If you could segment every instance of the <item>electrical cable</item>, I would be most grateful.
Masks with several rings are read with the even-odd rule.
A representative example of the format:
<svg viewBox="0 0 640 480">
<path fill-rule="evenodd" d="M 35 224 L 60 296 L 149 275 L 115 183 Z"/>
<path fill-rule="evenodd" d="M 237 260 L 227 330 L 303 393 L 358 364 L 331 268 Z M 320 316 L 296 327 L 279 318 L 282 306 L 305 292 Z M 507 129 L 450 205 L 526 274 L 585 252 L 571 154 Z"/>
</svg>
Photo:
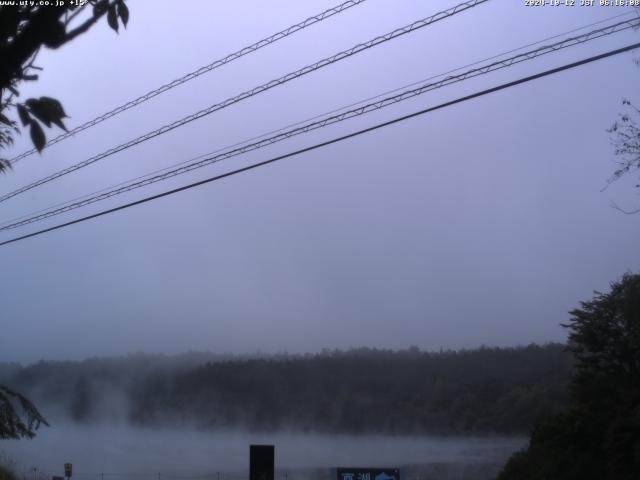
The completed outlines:
<svg viewBox="0 0 640 480">
<path fill-rule="evenodd" d="M 443 87 L 508 67 L 552 53 L 564 48 L 577 45 L 632 28 L 640 26 L 640 18 L 616 23 L 575 37 L 571 37 L 558 42 L 480 67 L 470 70 L 459 75 L 449 76 L 438 82 L 424 84 L 419 87 L 379 101 L 323 119 L 235 149 L 178 167 L 172 170 L 163 169 L 163 173 L 152 176 L 146 175 L 142 180 L 125 182 L 111 189 L 104 189 L 94 196 L 82 196 L 81 200 L 68 202 L 52 207 L 34 215 L 21 217 L 12 223 L 6 222 L 0 226 L 0 231 L 13 229 L 39 221 L 131 191 L 233 157 L 274 144 L 285 139 L 372 112 L 428 92 Z"/>
<path fill-rule="evenodd" d="M 404 121 L 419 116 L 515 86 L 561 72 L 639 48 L 639 42 L 578 61 L 505 83 L 431 107 L 406 115 L 354 132 L 257 163 L 167 191 L 70 221 L 1 242 L 0 247 L 9 244 L 56 230 L 122 210 L 199 186 L 254 169 L 333 144 Z"/>
<path fill-rule="evenodd" d="M 362 43 L 283 76 L 247 91 L 173 122 L 104 152 L 41 179 L 18 189 L 0 196 L 1 202 L 92 164 L 109 156 L 129 148 L 222 109 L 275 87 L 339 61 L 371 48 L 467 10 L 486 2 L 490 0 L 469 0 L 453 7 L 394 30 L 386 34 L 376 37 L 368 42 Z"/>
<path fill-rule="evenodd" d="M 548 41 L 597 25 L 622 17 L 631 15 L 638 16 L 630 11 L 610 17 L 536 41 L 474 62 L 454 69 L 413 82 L 349 104 L 278 128 L 212 151 L 197 156 L 163 168 L 152 171 L 146 174 L 135 177 L 111 186 L 100 189 L 51 206 L 0 222 L 0 229 L 5 225 L 63 206 L 79 201 L 136 181 L 148 178 L 155 175 L 209 156 L 268 136 L 341 111 L 346 109 L 405 89 L 482 63 Z"/>
<path fill-rule="evenodd" d="M 362 3 L 367 0 L 349 0 L 341 4 L 309 17 L 305 20 L 241 49 L 155 89 L 78 126 L 50 140 L 45 144 L 45 148 L 68 138 L 79 132 L 92 127 L 108 119 L 178 86 L 246 55 L 276 42 L 306 28 Z M 33 148 L 20 154 L 8 161 L 12 165 L 38 151 Z"/>
</svg>

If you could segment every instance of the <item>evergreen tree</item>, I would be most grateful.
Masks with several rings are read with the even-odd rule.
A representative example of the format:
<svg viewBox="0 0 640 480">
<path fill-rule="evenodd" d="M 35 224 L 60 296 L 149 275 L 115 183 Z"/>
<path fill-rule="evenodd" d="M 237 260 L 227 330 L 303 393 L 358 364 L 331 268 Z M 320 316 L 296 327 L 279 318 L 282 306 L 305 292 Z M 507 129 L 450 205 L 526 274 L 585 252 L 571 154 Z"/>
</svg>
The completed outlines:
<svg viewBox="0 0 640 480">
<path fill-rule="evenodd" d="M 591 301 L 581 303 L 581 307 L 570 312 L 572 317 L 569 323 L 563 326 L 569 329 L 569 350 L 575 355 L 576 367 L 571 386 L 569 409 L 561 414 L 548 417 L 533 429 L 529 447 L 511 458 L 498 478 L 502 480 L 554 479 L 573 480 L 636 480 L 640 471 L 640 275 L 625 274 L 620 281 L 613 284 L 608 294 L 597 292 Z"/>
<path fill-rule="evenodd" d="M 49 426 L 46 420 L 37 409 L 27 398 L 3 385 L 0 385 L 0 439 L 4 439 L 11 438 L 16 439 L 25 437 L 30 439 L 35 435 L 35 431 L 43 424 Z"/>
</svg>

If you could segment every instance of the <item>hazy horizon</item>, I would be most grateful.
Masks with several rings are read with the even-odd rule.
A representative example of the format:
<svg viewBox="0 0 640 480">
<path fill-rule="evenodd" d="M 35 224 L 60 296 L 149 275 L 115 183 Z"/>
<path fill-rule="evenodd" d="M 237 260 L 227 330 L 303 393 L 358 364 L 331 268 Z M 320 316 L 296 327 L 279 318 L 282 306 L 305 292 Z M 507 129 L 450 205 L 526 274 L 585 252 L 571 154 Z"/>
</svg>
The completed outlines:
<svg viewBox="0 0 640 480">
<path fill-rule="evenodd" d="M 605 188 L 616 165 L 608 130 L 622 110 L 623 97 L 639 105 L 637 54 L 626 53 L 450 107 L 224 180 L 0 248 L 3 281 L 0 290 L 0 361 L 34 362 L 40 359 L 77 359 L 142 351 L 171 354 L 187 351 L 298 353 L 363 345 L 379 348 L 461 349 L 484 345 L 506 346 L 565 341 L 568 312 L 630 271 L 640 271 L 640 215 L 626 215 L 611 207 L 611 201 L 627 209 L 640 204 L 634 174 Z M 87 194 L 337 108 L 536 42 L 540 45 L 634 16 L 633 8 L 575 7 L 529 8 L 511 0 L 492 0 L 238 103 L 0 204 L 2 221 Z M 116 35 L 104 21 L 59 50 L 42 49 L 37 60 L 39 80 L 20 84 L 21 98 L 51 96 L 63 102 L 69 129 L 174 79 L 339 3 L 335 0 L 224 3 L 196 0 L 184 3 L 142 0 L 130 3 L 130 23 Z M 355 7 L 202 76 L 21 161 L 0 178 L 1 195 L 190 114 L 355 45 L 461 3 L 457 0 L 409 1 L 369 0 Z M 439 89 L 359 118 L 355 118 L 19 230 L 0 232 L 0 241 L 179 186 L 317 143 L 516 79 L 636 42 L 640 33 L 631 29 Z M 31 147 L 30 135 L 26 131 L 1 155 L 10 158 Z"/>
<path fill-rule="evenodd" d="M 48 362 L 83 362 L 95 360 L 116 360 L 137 357 L 163 357 L 167 359 L 175 359 L 188 356 L 219 358 L 223 361 L 227 359 L 252 359 L 286 357 L 299 357 L 316 356 L 336 352 L 346 353 L 350 351 L 367 350 L 372 350 L 396 352 L 406 352 L 417 348 L 422 353 L 432 354 L 458 352 L 468 352 L 483 349 L 512 349 L 525 348 L 529 346 L 562 345 L 567 343 L 560 340 L 540 343 L 532 342 L 525 344 L 501 345 L 489 345 L 483 344 L 475 346 L 456 348 L 423 349 L 415 345 L 396 348 L 374 347 L 366 345 L 356 345 L 345 348 L 323 347 L 314 351 L 293 351 L 283 350 L 266 351 L 260 350 L 241 352 L 243 351 L 187 350 L 179 352 L 145 351 L 135 351 L 106 355 L 97 355 L 74 357 L 39 358 L 28 362 L 23 362 L 12 360 L 0 360 L 0 364 L 17 364 L 24 367 L 31 366 L 43 361 Z"/>
</svg>

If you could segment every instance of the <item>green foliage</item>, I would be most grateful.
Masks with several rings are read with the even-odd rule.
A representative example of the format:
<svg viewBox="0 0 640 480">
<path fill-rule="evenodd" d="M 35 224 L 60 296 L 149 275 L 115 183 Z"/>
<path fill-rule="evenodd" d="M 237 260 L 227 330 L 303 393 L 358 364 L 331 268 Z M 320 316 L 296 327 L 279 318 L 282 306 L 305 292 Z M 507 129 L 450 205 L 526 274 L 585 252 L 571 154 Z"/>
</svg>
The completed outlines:
<svg viewBox="0 0 640 480">
<path fill-rule="evenodd" d="M 1 94 L 0 96 L 0 149 L 4 147 L 12 145 L 14 141 L 13 135 L 20 132 L 16 122 L 12 120 L 2 113 L 8 105 L 8 102 L 2 100 Z M 0 173 L 5 173 L 11 169 L 11 164 L 4 158 L 0 158 Z"/>
<path fill-rule="evenodd" d="M 29 117 L 26 123 L 32 123 L 31 114 L 48 127 L 51 127 L 52 122 L 62 129 L 67 130 L 62 121 L 62 119 L 67 117 L 60 102 L 52 98 L 46 97 L 41 97 L 38 99 L 31 98 L 24 103 L 28 109 L 27 114 Z"/>
<path fill-rule="evenodd" d="M 31 438 L 35 435 L 35 431 L 43 424 L 48 425 L 47 421 L 39 412 L 35 406 L 24 396 L 10 389 L 4 385 L 0 385 L 0 439 L 12 438 L 15 439 L 26 437 Z"/>
<path fill-rule="evenodd" d="M 620 281 L 612 284 L 609 294 L 596 292 L 591 301 L 581 303 L 581 308 L 571 311 L 571 320 L 565 327 L 569 329 L 570 348 L 576 359 L 576 370 L 571 383 L 569 408 L 564 412 L 546 418 L 533 428 L 529 448 L 511 457 L 498 480 L 524 480 L 541 478 L 571 480 L 626 480 L 636 479 L 640 468 L 640 275 L 625 274 Z"/>
<path fill-rule="evenodd" d="M 5 373 L 5 377 L 38 400 L 50 402 L 49 410 L 63 409 L 70 418 L 80 422 L 99 420 L 117 395 L 128 408 L 124 414 L 133 422 L 145 425 L 188 424 L 206 428 L 247 427 L 258 430 L 285 428 L 333 432 L 427 433 L 524 433 L 538 418 L 566 407 L 568 383 L 572 366 L 571 356 L 562 345 L 531 346 L 516 348 L 483 348 L 469 351 L 430 353 L 415 348 L 403 351 L 360 349 L 346 351 L 327 351 L 317 355 L 256 358 L 212 358 L 206 355 L 188 361 L 184 358 L 134 357 L 127 359 L 94 359 L 83 362 L 44 362 Z"/>
<path fill-rule="evenodd" d="M 7 111 L 15 109 L 23 127 L 29 127 L 31 140 L 38 151 L 42 150 L 46 144 L 46 136 L 42 127 L 51 128 L 52 124 L 66 130 L 62 120 L 66 115 L 59 101 L 49 97 L 31 98 L 23 102 L 16 101 L 19 96 L 18 85 L 24 81 L 36 81 L 39 75 L 32 73 L 41 69 L 33 64 L 41 47 L 56 49 L 69 42 L 90 29 L 106 13 L 108 25 L 118 33 L 119 20 L 126 28 L 129 18 L 129 11 L 123 0 L 90 0 L 81 6 L 69 1 L 55 7 L 38 5 L 39 2 L 22 2 L 18 5 L 0 5 L 0 97 L 0 149 L 5 148 L 13 143 L 13 135 L 19 132 L 16 122 L 8 118 Z M 93 5 L 92 13 L 78 25 L 77 20 L 88 5 Z M 6 172 L 10 165 L 6 159 L 0 159 L 0 172 Z"/>
</svg>

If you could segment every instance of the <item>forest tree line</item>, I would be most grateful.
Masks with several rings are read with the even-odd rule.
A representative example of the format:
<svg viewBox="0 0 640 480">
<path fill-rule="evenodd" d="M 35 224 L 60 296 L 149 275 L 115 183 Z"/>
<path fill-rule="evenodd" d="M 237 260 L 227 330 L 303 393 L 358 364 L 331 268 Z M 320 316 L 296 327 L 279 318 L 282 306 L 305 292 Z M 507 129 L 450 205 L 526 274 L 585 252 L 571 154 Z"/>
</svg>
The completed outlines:
<svg viewBox="0 0 640 480">
<path fill-rule="evenodd" d="M 176 356 L 140 355 L 117 358 L 98 358 L 77 362 L 42 361 L 25 367 L 15 364 L 0 364 L 0 381 L 22 391 L 39 406 L 54 428 L 57 421 L 69 419 L 86 423 L 123 418 L 133 424 L 148 426 L 193 426 L 206 429 L 247 428 L 254 430 L 290 429 L 329 432 L 369 433 L 500 434 L 527 433 L 536 420 L 566 406 L 573 359 L 561 344 L 512 348 L 483 348 L 459 351 L 426 352 L 414 347 L 403 351 L 380 350 L 364 348 L 345 351 L 332 350 L 312 355 L 277 355 L 255 358 L 196 353 Z"/>
<path fill-rule="evenodd" d="M 569 330 L 568 349 L 575 359 L 574 370 L 570 383 L 568 405 L 562 411 L 545 416 L 534 424 L 528 446 L 512 455 L 499 475 L 498 480 L 537 480 L 541 479 L 584 480 L 638 480 L 640 471 L 640 274 L 625 273 L 620 280 L 612 283 L 610 293 L 596 292 L 590 301 L 580 302 L 580 307 L 571 311 L 569 323 L 561 325 Z"/>
</svg>

